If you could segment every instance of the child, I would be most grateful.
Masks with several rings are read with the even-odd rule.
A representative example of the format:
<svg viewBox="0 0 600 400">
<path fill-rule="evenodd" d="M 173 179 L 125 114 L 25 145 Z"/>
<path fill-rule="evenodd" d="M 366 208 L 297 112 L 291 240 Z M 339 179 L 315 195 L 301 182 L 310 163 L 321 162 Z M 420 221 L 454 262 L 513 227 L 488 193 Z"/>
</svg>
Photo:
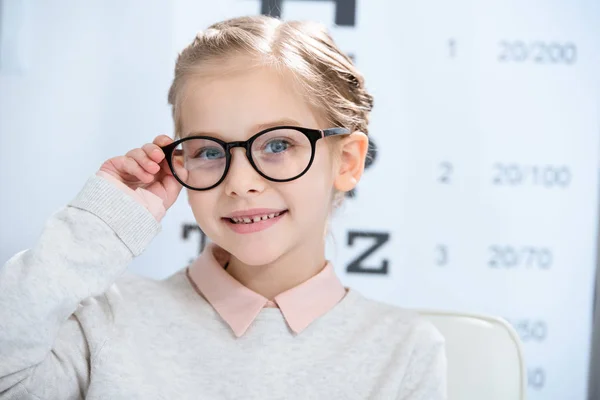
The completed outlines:
<svg viewBox="0 0 600 400">
<path fill-rule="evenodd" d="M 366 298 L 352 288 L 344 287 L 324 255 L 328 216 L 346 192 L 355 187 L 362 174 L 368 146 L 368 116 L 373 103 L 361 75 L 320 24 L 258 16 L 236 18 L 217 23 L 198 35 L 177 59 L 174 81 L 169 92 L 175 127 L 174 141 L 163 134 L 148 144 L 105 162 L 70 203 L 49 218 L 35 247 L 16 253 L 0 270 L 0 399 L 387 399 L 434 400 L 446 398 L 446 362 L 443 338 L 434 327 L 412 311 Z M 161 281 L 126 273 L 126 268 L 161 230 L 160 221 L 184 186 L 197 223 L 212 241 L 192 264 Z"/>
</svg>

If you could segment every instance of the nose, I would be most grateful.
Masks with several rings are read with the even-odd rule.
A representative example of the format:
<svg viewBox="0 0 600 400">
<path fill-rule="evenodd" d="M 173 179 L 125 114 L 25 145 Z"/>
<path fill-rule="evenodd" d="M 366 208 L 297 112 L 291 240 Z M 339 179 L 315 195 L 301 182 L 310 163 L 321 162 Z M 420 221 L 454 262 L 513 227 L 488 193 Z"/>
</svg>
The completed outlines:
<svg viewBox="0 0 600 400">
<path fill-rule="evenodd" d="M 230 196 L 248 197 L 257 195 L 263 192 L 265 188 L 265 181 L 252 166 L 246 155 L 246 150 L 242 147 L 231 148 L 231 163 L 225 179 L 223 183 L 225 188 L 226 194 Z"/>
</svg>

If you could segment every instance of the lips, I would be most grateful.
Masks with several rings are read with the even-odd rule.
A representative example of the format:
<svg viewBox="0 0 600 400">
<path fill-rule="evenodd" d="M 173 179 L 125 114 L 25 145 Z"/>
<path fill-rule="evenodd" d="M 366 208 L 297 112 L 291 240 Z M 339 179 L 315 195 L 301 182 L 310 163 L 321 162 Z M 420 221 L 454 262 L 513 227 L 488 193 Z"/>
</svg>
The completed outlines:
<svg viewBox="0 0 600 400">
<path fill-rule="evenodd" d="M 224 217 L 222 219 L 228 227 L 238 234 L 246 234 L 258 232 L 267 229 L 275 224 L 287 215 L 287 209 L 276 213 L 266 214 L 255 214 L 251 220 L 249 217 L 236 217 L 230 218 Z"/>
</svg>

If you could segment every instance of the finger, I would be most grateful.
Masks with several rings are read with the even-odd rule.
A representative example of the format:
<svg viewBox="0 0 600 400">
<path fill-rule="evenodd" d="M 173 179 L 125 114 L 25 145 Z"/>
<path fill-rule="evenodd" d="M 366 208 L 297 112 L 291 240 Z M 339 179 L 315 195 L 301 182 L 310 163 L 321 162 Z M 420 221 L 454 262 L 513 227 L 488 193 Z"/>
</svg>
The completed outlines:
<svg viewBox="0 0 600 400">
<path fill-rule="evenodd" d="M 140 148 L 136 148 L 126 153 L 126 155 L 136 160 L 140 166 L 144 167 L 144 170 L 152 174 L 155 174 L 160 171 L 159 165 L 154 161 L 150 159 L 144 150 Z"/>
<path fill-rule="evenodd" d="M 174 197 L 172 201 L 174 202 L 183 187 L 172 175 L 168 176 L 165 176 L 165 177 L 162 182 L 163 185 L 166 191 L 169 195 Z"/>
<path fill-rule="evenodd" d="M 158 146 L 165 146 L 173 142 L 173 139 L 166 135 L 159 135 L 153 140 L 153 144 L 155 144 Z"/>
<path fill-rule="evenodd" d="M 162 149 L 157 145 L 153 143 L 147 143 L 142 146 L 142 149 L 150 159 L 157 163 L 160 163 L 165 156 L 165 155 Z"/>
<path fill-rule="evenodd" d="M 145 171 L 139 164 L 136 160 L 129 156 L 125 156 L 123 162 L 123 168 L 125 172 L 129 174 L 134 176 L 142 182 L 147 183 L 151 183 L 154 179 L 154 175 Z"/>
<path fill-rule="evenodd" d="M 188 172 L 184 165 L 184 163 L 183 156 L 179 154 L 180 155 L 174 155 L 171 160 L 171 163 L 175 172 L 175 175 L 180 179 L 185 182 L 187 182 L 188 176 Z"/>
<path fill-rule="evenodd" d="M 160 163 L 159 165 L 162 170 L 164 171 L 165 175 L 170 175 L 172 176 L 173 174 L 170 167 L 169 166 L 166 159 L 163 159 Z"/>
</svg>

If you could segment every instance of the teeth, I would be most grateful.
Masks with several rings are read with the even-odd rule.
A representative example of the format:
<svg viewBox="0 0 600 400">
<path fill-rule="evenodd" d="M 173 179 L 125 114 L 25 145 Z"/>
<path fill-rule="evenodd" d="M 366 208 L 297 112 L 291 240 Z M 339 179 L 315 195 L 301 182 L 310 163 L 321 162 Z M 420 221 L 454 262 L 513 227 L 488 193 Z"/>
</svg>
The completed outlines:
<svg viewBox="0 0 600 400">
<path fill-rule="evenodd" d="M 256 216 L 252 218 L 246 217 L 239 217 L 231 218 L 231 220 L 235 223 L 253 223 L 273 218 L 280 215 L 281 213 L 282 212 L 278 213 L 274 213 L 266 215 L 260 216 Z"/>
</svg>

